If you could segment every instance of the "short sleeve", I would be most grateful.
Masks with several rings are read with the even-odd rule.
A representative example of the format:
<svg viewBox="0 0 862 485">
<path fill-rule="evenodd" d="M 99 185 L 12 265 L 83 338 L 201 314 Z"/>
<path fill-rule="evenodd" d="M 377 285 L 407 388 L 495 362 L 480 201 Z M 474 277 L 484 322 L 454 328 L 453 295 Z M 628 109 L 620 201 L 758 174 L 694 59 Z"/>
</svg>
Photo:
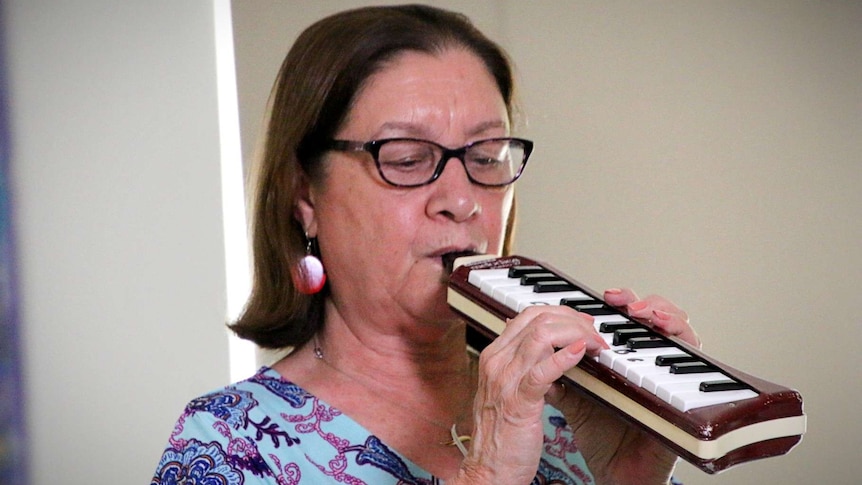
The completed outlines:
<svg viewBox="0 0 862 485">
<path fill-rule="evenodd" d="M 157 466 L 151 485 L 214 483 L 229 485 L 238 485 L 246 483 L 278 484 L 273 472 L 262 458 L 253 440 L 237 435 L 229 422 L 208 412 L 202 412 L 192 409 L 190 404 L 177 422 L 168 444 Z"/>
</svg>

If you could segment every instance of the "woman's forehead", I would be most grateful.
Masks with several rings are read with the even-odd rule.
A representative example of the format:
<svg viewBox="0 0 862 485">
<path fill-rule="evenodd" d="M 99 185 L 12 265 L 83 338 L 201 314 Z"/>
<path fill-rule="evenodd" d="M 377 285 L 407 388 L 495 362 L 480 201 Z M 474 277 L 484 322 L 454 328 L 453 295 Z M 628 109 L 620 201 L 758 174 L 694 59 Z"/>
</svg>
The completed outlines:
<svg viewBox="0 0 862 485">
<path fill-rule="evenodd" d="M 451 129 L 466 135 L 480 134 L 488 131 L 505 132 L 509 128 L 508 110 L 494 78 L 476 55 L 462 49 L 451 49 L 438 54 L 430 54 L 412 51 L 402 53 L 369 78 L 355 98 L 345 123 L 346 130 L 362 129 L 365 136 L 376 136 L 384 134 L 388 136 L 427 136 L 433 134 L 424 132 Z"/>
</svg>

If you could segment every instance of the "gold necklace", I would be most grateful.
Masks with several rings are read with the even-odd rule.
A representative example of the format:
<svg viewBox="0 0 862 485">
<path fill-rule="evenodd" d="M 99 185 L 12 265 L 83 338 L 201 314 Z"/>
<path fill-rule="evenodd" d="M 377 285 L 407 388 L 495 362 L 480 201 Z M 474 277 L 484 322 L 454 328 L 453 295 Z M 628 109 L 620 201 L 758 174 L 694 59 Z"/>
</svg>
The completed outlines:
<svg viewBox="0 0 862 485">
<path fill-rule="evenodd" d="M 441 445 L 457 447 L 465 457 L 468 451 L 464 444 L 472 440 L 471 435 L 459 435 L 457 431 L 457 424 L 463 417 L 467 410 L 462 411 L 455 419 L 451 427 L 436 420 L 430 418 L 402 404 L 395 400 L 389 400 L 390 403 L 412 414 L 417 416 L 428 423 L 445 430 L 450 433 L 452 439 L 440 443 Z M 319 344 L 316 335 L 314 338 L 313 354 L 315 358 L 337 372 L 361 385 L 373 393 L 376 393 L 373 389 L 354 376 L 350 376 L 345 372 L 326 359 L 325 354 Z M 471 355 L 467 373 L 470 375 L 473 364 L 473 358 Z"/>
</svg>

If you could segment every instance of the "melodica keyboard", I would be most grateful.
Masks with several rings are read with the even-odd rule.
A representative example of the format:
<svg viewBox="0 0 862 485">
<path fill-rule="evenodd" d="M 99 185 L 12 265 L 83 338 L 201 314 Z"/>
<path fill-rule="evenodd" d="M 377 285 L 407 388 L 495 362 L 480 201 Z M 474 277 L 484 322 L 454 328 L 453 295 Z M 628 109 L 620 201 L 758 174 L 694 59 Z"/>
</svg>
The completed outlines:
<svg viewBox="0 0 862 485">
<path fill-rule="evenodd" d="M 460 257 L 454 261 L 448 289 L 448 304 L 468 320 L 468 345 L 480 351 L 503 332 L 505 321 L 531 305 L 566 305 L 593 316 L 596 328 L 610 346 L 597 357 L 584 356 L 580 364 L 566 373 L 563 380 L 653 435 L 682 458 L 708 473 L 713 474 L 742 463 L 787 453 L 800 441 L 806 427 L 802 398 L 797 391 L 751 376 L 719 362 L 678 339 L 660 335 L 618 309 L 607 305 L 597 293 L 546 264 L 520 256 L 499 258 L 485 255 Z"/>
</svg>

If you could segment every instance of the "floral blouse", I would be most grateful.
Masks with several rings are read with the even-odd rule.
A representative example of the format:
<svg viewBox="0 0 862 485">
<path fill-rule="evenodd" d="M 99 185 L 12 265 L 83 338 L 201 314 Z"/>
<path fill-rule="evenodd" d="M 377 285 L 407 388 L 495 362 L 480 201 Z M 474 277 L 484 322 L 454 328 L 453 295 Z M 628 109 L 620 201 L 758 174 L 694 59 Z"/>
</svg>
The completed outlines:
<svg viewBox="0 0 862 485">
<path fill-rule="evenodd" d="M 211 484 L 228 485 L 251 484 L 297 484 L 344 483 L 353 485 L 368 484 L 376 485 L 439 484 L 443 482 L 404 458 L 353 420 L 293 383 L 284 379 L 275 370 L 265 367 L 248 379 L 191 401 L 178 420 L 150 484 Z M 556 409 L 546 405 L 544 416 L 544 447 L 534 484 L 590 484 L 594 481 L 563 417 Z"/>
</svg>

